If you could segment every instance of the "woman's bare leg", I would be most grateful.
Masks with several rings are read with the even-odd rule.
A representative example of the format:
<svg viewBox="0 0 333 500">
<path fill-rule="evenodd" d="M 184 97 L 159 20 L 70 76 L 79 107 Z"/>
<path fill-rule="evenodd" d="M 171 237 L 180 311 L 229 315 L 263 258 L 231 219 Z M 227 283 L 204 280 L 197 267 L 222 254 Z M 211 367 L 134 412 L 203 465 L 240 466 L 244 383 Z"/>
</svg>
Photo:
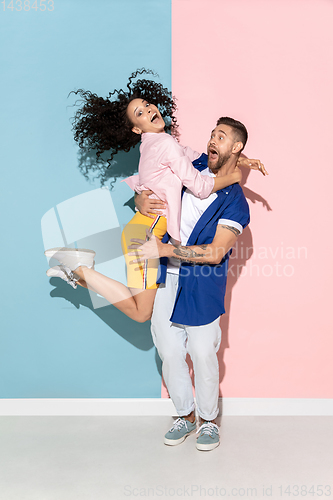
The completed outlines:
<svg viewBox="0 0 333 500">
<path fill-rule="evenodd" d="M 84 280 L 80 278 L 78 281 L 75 282 L 82 287 L 87 288 L 85 289 L 89 289 L 89 288 L 87 284 Z"/>
<path fill-rule="evenodd" d="M 103 275 L 92 269 L 85 267 L 79 267 L 74 271 L 80 278 L 80 284 L 84 287 L 83 279 L 90 290 L 91 289 L 101 295 L 117 308 L 129 317 L 138 322 L 144 322 L 151 318 L 152 311 L 156 293 L 156 289 L 138 290 L 140 289 L 130 289 L 121 283 Z"/>
<path fill-rule="evenodd" d="M 84 288 L 90 290 L 95 291 L 93 292 L 98 293 L 92 286 L 88 286 L 88 285 L 85 281 L 85 280 L 80 278 L 77 282 L 76 280 L 76 284 L 79 285 Z"/>
</svg>

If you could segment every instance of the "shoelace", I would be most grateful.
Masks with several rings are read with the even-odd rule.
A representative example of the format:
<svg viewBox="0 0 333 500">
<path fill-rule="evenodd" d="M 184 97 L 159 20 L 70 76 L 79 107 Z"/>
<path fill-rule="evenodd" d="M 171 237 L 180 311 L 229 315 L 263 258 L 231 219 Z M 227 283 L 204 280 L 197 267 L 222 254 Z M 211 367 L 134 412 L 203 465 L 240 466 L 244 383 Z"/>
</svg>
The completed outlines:
<svg viewBox="0 0 333 500">
<path fill-rule="evenodd" d="M 207 423 L 202 424 L 196 433 L 207 434 L 212 437 L 213 437 L 214 433 L 217 433 L 219 436 L 219 430 L 217 425 L 216 424 L 209 422 L 205 422 Z"/>
<path fill-rule="evenodd" d="M 186 419 L 178 418 L 174 423 L 170 430 L 170 432 L 172 432 L 176 430 L 180 430 L 184 425 L 187 427 Z"/>
<path fill-rule="evenodd" d="M 66 278 L 67 283 L 73 287 L 75 289 L 77 288 L 77 284 L 75 283 L 79 280 L 76 278 L 75 278 L 74 274 L 70 269 L 63 265 L 59 267 L 61 267 L 67 279 Z"/>
</svg>

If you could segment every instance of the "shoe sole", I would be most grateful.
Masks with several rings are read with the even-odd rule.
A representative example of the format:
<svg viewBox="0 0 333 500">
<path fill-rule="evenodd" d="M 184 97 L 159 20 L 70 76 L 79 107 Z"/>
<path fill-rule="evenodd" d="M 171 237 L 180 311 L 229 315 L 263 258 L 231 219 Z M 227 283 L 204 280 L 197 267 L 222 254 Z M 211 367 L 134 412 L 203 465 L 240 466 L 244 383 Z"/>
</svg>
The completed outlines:
<svg viewBox="0 0 333 500">
<path fill-rule="evenodd" d="M 187 437 L 196 432 L 196 429 L 194 429 L 194 430 L 188 433 L 181 438 L 177 439 L 179 440 L 174 440 L 166 438 L 164 438 L 164 444 L 168 446 L 175 446 L 180 444 L 184 442 Z"/>
<path fill-rule="evenodd" d="M 66 272 L 63 270 L 62 270 L 60 266 L 55 266 L 50 268 L 46 271 L 46 275 L 49 277 L 62 277 L 62 275 L 68 276 Z"/>
<path fill-rule="evenodd" d="M 85 253 L 88 255 L 96 256 L 96 252 L 91 250 L 83 249 L 79 249 L 73 248 L 73 249 L 61 247 L 54 247 L 56 248 L 49 249 L 44 252 L 45 256 L 49 257 L 53 257 L 56 253 L 63 252 L 65 255 L 67 252 L 68 256 L 74 252 L 80 252 Z"/>
<path fill-rule="evenodd" d="M 220 442 L 212 444 L 201 444 L 196 443 L 196 448 L 200 451 L 210 451 L 216 448 L 220 445 Z"/>
<path fill-rule="evenodd" d="M 48 277 L 59 277 L 59 271 L 55 271 L 51 270 L 51 268 L 47 270 L 46 273 Z"/>
</svg>

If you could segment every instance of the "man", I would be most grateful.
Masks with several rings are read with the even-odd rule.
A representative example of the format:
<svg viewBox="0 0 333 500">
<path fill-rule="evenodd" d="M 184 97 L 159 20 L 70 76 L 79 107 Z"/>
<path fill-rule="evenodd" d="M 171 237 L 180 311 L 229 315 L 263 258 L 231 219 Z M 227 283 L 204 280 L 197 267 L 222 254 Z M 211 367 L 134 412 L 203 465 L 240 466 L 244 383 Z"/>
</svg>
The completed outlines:
<svg viewBox="0 0 333 500">
<path fill-rule="evenodd" d="M 140 260 L 159 257 L 163 268 L 164 257 L 168 258 L 165 286 L 161 285 L 157 291 L 151 323 L 151 329 L 154 342 L 162 361 L 164 379 L 179 416 L 165 436 L 164 442 L 168 445 L 177 445 L 184 441 L 187 436 L 196 430 L 192 385 L 186 358 L 187 352 L 191 356 L 194 368 L 197 410 L 201 423 L 196 444 L 197 450 L 211 450 L 219 446 L 219 431 L 215 420 L 218 414 L 219 372 L 217 353 L 221 342 L 220 317 L 224 312 L 224 300 L 229 256 L 238 236 L 249 223 L 249 207 L 239 184 L 234 184 L 201 200 L 186 189 L 182 199 L 181 230 L 181 246 L 160 241 L 152 235 L 147 243 L 141 246 Z M 243 124 L 231 118 L 225 117 L 219 119 L 207 145 L 207 155 L 202 155 L 192 163 L 204 175 L 223 176 L 235 170 L 238 159 L 247 141 L 247 130 Z M 148 198 L 144 193 L 136 197 L 136 204 L 142 213 L 154 212 L 162 206 Z M 265 174 L 264 166 L 258 161 L 258 168 Z"/>
</svg>

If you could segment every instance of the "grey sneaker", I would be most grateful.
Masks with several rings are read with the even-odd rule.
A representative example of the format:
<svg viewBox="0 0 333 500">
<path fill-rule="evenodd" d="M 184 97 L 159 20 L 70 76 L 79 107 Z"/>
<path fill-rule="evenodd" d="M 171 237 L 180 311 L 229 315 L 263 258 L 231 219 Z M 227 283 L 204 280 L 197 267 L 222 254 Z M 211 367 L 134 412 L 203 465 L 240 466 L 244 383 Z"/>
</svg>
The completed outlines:
<svg viewBox="0 0 333 500">
<path fill-rule="evenodd" d="M 170 429 L 165 435 L 164 444 L 172 446 L 177 445 L 181 443 L 185 440 L 187 436 L 193 433 L 196 429 L 196 422 L 192 423 L 184 418 L 178 418 Z"/>
<path fill-rule="evenodd" d="M 219 434 L 219 430 L 217 425 L 211 422 L 206 422 L 200 426 L 197 432 L 199 435 L 197 439 L 196 448 L 201 451 L 208 451 L 213 449 L 220 445 L 220 441 Z"/>
</svg>

